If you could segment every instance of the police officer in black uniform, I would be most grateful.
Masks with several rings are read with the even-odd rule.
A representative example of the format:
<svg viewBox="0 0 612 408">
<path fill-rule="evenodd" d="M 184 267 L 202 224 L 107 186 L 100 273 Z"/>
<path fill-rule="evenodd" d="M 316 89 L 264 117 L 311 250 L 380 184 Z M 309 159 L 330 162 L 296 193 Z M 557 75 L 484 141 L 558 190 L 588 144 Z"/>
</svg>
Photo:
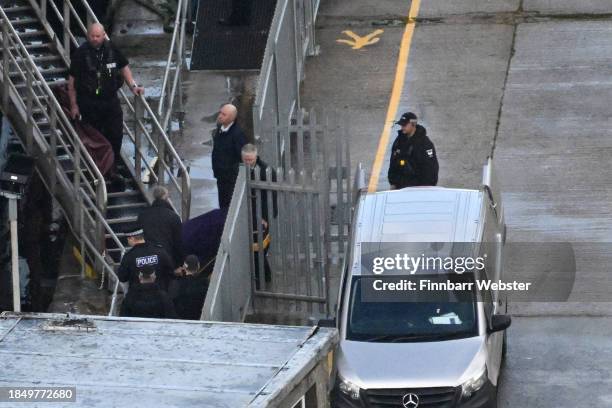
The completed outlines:
<svg viewBox="0 0 612 408">
<path fill-rule="evenodd" d="M 138 277 L 139 279 L 139 284 L 131 287 L 123 301 L 120 311 L 120 316 L 138 317 L 145 318 L 177 318 L 174 306 L 168 294 L 160 288 L 156 281 L 156 275 L 155 268 L 151 267 L 145 267 L 140 270 Z"/>
<path fill-rule="evenodd" d="M 401 126 L 397 137 L 393 143 L 391 151 L 390 163 L 388 173 L 388 179 L 392 189 L 399 189 L 412 186 L 434 186 L 437 184 L 439 167 L 435 148 L 432 142 L 426 134 L 426 129 L 417 123 L 417 117 L 413 112 L 408 112 L 403 114 L 396 124 Z"/>
<path fill-rule="evenodd" d="M 81 118 L 105 136 L 112 146 L 116 164 L 120 163 L 120 153 L 123 135 L 123 116 L 117 92 L 126 82 L 135 96 L 144 94 L 144 88 L 137 85 L 133 78 L 127 60 L 111 42 L 105 39 L 106 34 L 103 25 L 94 22 L 89 28 L 87 34 L 87 41 L 74 52 L 71 59 L 68 88 L 71 108 L 71 115 L 73 119 Z"/>
<path fill-rule="evenodd" d="M 143 229 L 139 228 L 126 234 L 129 246 L 132 248 L 125 253 L 118 270 L 118 277 L 121 282 L 129 282 L 131 287 L 139 285 L 139 273 L 148 268 L 152 268 L 156 275 L 159 286 L 162 290 L 167 290 L 168 284 L 174 273 L 173 263 L 167 253 L 161 246 L 145 242 Z"/>
</svg>

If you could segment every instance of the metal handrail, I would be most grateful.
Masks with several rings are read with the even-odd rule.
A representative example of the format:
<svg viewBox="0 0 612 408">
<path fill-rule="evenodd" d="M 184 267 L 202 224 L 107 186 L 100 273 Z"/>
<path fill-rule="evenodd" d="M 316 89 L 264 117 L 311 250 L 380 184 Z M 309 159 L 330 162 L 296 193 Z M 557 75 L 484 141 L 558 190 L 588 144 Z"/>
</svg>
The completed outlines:
<svg viewBox="0 0 612 408">
<path fill-rule="evenodd" d="M 102 225 L 105 232 L 110 235 L 110 237 L 121 251 L 121 259 L 127 250 L 121 242 L 94 203 L 84 190 L 80 188 L 79 193 L 79 199 L 87 205 L 80 205 L 80 220 L 83 220 L 84 216 L 88 218 L 91 224 L 95 224 L 96 222 L 91 213 L 92 211 L 97 219 L 102 219 Z M 112 266 L 107 261 L 103 253 L 96 252 L 93 244 L 85 236 L 83 239 L 83 243 L 89 247 L 90 251 L 95 252 L 94 256 L 98 259 L 96 260 L 101 263 L 103 268 L 103 272 L 113 277 L 115 283 L 112 296 L 111 305 L 109 312 L 109 316 L 115 315 L 115 308 L 119 287 L 120 289 L 119 279 Z"/>
<path fill-rule="evenodd" d="M 81 167 L 82 163 L 86 166 L 85 170 L 95 177 L 87 183 L 91 193 L 95 194 L 98 208 L 105 211 L 107 194 L 103 176 L 78 136 L 74 128 L 44 78 L 40 72 L 4 11 L 1 7 L 0 14 L 3 25 L 3 33 L 7 33 L 5 41 L 10 42 L 10 46 L 6 49 L 6 54 L 12 61 L 22 79 L 30 85 L 28 99 L 34 99 L 24 105 L 27 122 L 41 134 L 43 134 L 32 118 L 32 102 L 35 102 L 50 124 L 55 119 L 60 119 L 58 124 L 69 139 L 70 144 L 75 148 L 73 155 L 78 154 L 78 159 L 73 160 L 75 173 L 74 182 L 76 191 L 81 180 L 87 180 L 85 171 Z M 4 66 L 3 71 L 3 80 L 9 84 L 14 93 L 18 94 L 15 85 L 11 79 L 9 66 Z M 70 184 L 69 178 L 59 162 L 54 151 L 52 156 L 56 170 L 60 170 L 66 184 Z M 43 138 L 37 138 L 37 143 L 42 144 L 42 151 L 50 151 L 52 146 Z M 25 62 L 24 67 L 28 75 L 23 72 L 11 50 L 18 51 L 20 62 Z M 41 103 L 40 98 L 32 91 L 34 86 L 42 92 L 41 96 L 47 98 L 47 104 Z M 57 139 L 57 132 L 52 128 L 53 140 Z M 44 109 L 47 105 L 52 110 L 52 116 Z M 59 140 L 66 147 L 68 146 L 64 140 Z M 32 81 L 32 77 L 36 77 L 37 83 Z M 95 185 L 95 190 L 91 188 L 91 184 Z"/>
<path fill-rule="evenodd" d="M 159 104 L 157 114 L 161 118 L 164 129 L 167 129 L 171 118 L 177 89 L 180 89 L 182 80 L 181 75 L 184 62 L 185 38 L 185 30 L 188 0 L 178 0 L 177 9 L 171 43 L 163 78 Z M 167 106 L 164 111 L 164 106 L 166 102 L 166 97 L 170 72 L 173 66 L 175 67 L 174 78 L 170 87 L 170 92 L 167 97 L 168 101 Z M 173 65 L 172 57 L 176 52 L 176 60 Z M 182 99 L 179 93 L 179 104 L 182 105 Z"/>
<path fill-rule="evenodd" d="M 149 114 L 159 145 L 155 145 L 156 138 L 152 137 L 146 126 L 140 120 L 136 120 L 134 134 L 139 131 L 146 135 L 150 145 L 157 154 L 158 166 L 158 171 L 155 178 L 158 183 L 164 183 L 165 174 L 168 174 L 181 197 L 181 216 L 184 221 L 189 218 L 191 195 L 191 187 L 190 178 L 186 168 L 171 142 L 163 126 L 159 122 L 155 113 L 144 97 L 144 95 L 136 98 L 142 105 L 145 111 Z M 74 18 L 83 36 L 86 36 L 87 28 L 77 13 L 70 0 L 63 0 L 70 12 L 62 16 L 57 7 L 52 7 L 57 17 L 63 25 L 69 27 L 65 31 L 69 36 L 69 41 L 78 48 L 79 44 L 64 18 Z M 88 21 L 95 22 L 100 22 L 86 0 L 80 0 L 87 14 Z M 137 111 L 124 91 L 120 88 L 119 95 L 132 114 L 136 115 Z M 182 181 L 180 185 L 172 172 L 172 163 L 177 164 Z M 136 144 L 136 151 L 135 164 L 140 163 L 143 157 L 140 146 Z M 141 183 L 141 168 L 133 169 L 138 183 Z M 66 56 L 69 47 L 59 45 Z M 128 132 L 132 142 L 137 143 L 132 133 Z M 166 161 L 166 153 L 172 159 L 170 165 Z M 29 0 L 44 3 L 48 0 Z M 124 128 L 128 127 L 124 121 Z"/>
</svg>

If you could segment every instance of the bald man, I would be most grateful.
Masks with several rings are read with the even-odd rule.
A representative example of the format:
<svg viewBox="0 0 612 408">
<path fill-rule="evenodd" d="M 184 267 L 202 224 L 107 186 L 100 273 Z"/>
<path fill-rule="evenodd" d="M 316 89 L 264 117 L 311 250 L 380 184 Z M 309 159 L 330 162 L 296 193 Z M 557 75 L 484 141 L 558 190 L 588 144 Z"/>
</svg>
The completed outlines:
<svg viewBox="0 0 612 408">
<path fill-rule="evenodd" d="M 212 166 L 214 175 L 217 180 L 219 208 L 227 208 L 230 204 L 241 158 L 241 149 L 246 143 L 246 138 L 244 133 L 236 122 L 237 114 L 237 110 L 235 106 L 231 104 L 224 104 L 220 110 L 217 119 L 217 128 L 213 136 Z"/>
<path fill-rule="evenodd" d="M 71 115 L 73 119 L 81 119 L 95 128 L 103 134 L 111 144 L 115 158 L 115 164 L 120 163 L 120 153 L 123 135 L 123 116 L 117 91 L 126 83 L 134 95 L 140 95 L 144 93 L 144 89 L 136 84 L 134 80 L 126 58 L 107 40 L 104 27 L 97 22 L 89 26 L 87 34 L 87 41 L 74 52 L 71 59 L 68 88 L 71 107 Z"/>
</svg>

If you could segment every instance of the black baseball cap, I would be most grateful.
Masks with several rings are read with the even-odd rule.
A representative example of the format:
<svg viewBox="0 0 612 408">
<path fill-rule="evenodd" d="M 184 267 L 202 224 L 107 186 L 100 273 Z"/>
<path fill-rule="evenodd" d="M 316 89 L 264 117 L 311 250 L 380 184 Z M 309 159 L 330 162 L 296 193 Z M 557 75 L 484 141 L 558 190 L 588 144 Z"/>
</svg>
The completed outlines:
<svg viewBox="0 0 612 408">
<path fill-rule="evenodd" d="M 417 116 L 413 113 L 411 112 L 407 112 L 403 114 L 402 115 L 399 120 L 395 123 L 401 126 L 403 126 L 409 123 L 410 122 L 415 122 L 415 124 L 417 120 Z"/>
</svg>

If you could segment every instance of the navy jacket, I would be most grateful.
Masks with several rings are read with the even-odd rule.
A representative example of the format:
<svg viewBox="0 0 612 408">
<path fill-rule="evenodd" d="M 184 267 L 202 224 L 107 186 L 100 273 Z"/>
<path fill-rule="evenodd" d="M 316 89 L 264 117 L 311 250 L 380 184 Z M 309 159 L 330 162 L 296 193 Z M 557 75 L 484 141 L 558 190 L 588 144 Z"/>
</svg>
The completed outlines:
<svg viewBox="0 0 612 408">
<path fill-rule="evenodd" d="M 218 126 L 213 136 L 212 166 L 215 179 L 235 180 L 238 174 L 239 165 L 241 162 L 241 149 L 247 143 L 246 138 L 244 133 L 236 122 L 226 132 L 222 132 L 220 126 Z"/>
<path fill-rule="evenodd" d="M 155 200 L 152 205 L 141 212 L 138 217 L 138 222 L 143 228 L 145 240 L 150 243 L 159 245 L 165 250 L 172 260 L 175 268 L 183 264 L 184 256 L 182 242 L 182 224 L 180 218 L 166 200 Z"/>
</svg>

